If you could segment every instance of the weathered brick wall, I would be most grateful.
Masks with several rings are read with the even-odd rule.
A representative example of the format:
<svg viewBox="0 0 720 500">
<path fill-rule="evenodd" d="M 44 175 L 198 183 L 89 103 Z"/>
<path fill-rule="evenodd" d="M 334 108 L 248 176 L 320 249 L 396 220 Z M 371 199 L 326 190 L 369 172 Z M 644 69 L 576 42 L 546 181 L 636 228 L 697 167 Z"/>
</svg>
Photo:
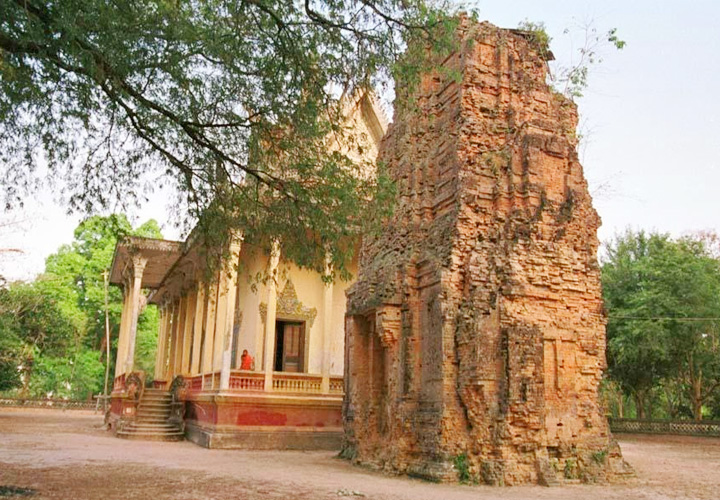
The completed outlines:
<svg viewBox="0 0 720 500">
<path fill-rule="evenodd" d="M 399 110 L 382 143 L 379 159 L 387 164 L 397 183 L 399 199 L 395 215 L 379 236 L 363 241 L 358 282 L 349 290 L 346 335 L 345 455 L 361 463 L 440 480 L 457 479 L 453 464 L 464 454 L 471 474 L 486 482 L 500 484 L 555 481 L 564 477 L 606 478 L 625 469 L 617 445 L 613 445 L 597 394 L 605 359 L 605 330 L 597 258 L 599 216 L 594 211 L 575 148 L 576 106 L 546 86 L 546 62 L 524 34 L 464 21 L 459 31 L 461 49 L 442 63 L 462 75 L 458 82 L 447 71 L 423 76 L 414 105 Z"/>
</svg>

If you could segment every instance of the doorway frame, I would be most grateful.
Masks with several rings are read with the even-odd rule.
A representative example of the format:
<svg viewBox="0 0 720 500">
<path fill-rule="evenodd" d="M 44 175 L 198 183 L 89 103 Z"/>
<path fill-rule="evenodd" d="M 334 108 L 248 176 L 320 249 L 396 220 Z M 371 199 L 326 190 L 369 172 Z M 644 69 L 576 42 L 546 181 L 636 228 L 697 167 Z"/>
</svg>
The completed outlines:
<svg viewBox="0 0 720 500">
<path fill-rule="evenodd" d="M 280 373 L 309 373 L 309 351 L 310 329 L 307 321 L 295 318 L 288 318 L 277 316 L 275 323 L 275 356 L 273 360 L 273 371 Z M 302 353 L 300 353 L 302 370 L 297 372 L 285 372 L 281 370 L 276 370 L 280 336 L 279 338 L 280 325 L 285 325 L 288 324 L 300 325 L 301 333 Z"/>
</svg>

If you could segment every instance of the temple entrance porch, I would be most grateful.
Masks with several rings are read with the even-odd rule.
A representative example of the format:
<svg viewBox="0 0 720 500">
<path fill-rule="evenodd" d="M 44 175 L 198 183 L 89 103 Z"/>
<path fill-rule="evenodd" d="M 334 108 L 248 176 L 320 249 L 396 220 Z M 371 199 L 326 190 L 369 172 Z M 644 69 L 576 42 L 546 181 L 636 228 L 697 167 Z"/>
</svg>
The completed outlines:
<svg viewBox="0 0 720 500">
<path fill-rule="evenodd" d="M 171 392 L 174 421 L 181 423 L 187 439 L 206 447 L 243 448 L 339 449 L 342 437 L 342 417 L 343 379 L 341 375 L 344 361 L 343 337 L 346 283 L 327 283 L 320 274 L 297 268 L 294 264 L 282 261 L 278 243 L 267 253 L 242 242 L 242 237 L 235 237 L 229 245 L 230 260 L 212 279 L 208 277 L 197 245 L 185 245 L 164 258 L 166 268 L 158 269 L 158 259 L 143 254 L 141 245 L 161 245 L 143 240 L 128 240 L 118 243 L 116 268 L 142 259 L 145 265 L 135 284 L 144 300 L 142 289 L 150 289 L 146 301 L 158 305 L 160 321 L 155 369 L 153 374 L 139 373 L 128 363 L 118 369 L 109 422 L 116 432 L 133 425 L 146 386 Z M 159 275 L 165 274 L 153 287 L 142 276 Z M 139 309 L 126 305 L 128 325 Z M 118 282 L 124 288 L 134 291 L 129 282 Z M 252 280 L 260 274 L 266 278 L 259 282 Z M 121 335 L 120 344 L 127 342 Z"/>
</svg>

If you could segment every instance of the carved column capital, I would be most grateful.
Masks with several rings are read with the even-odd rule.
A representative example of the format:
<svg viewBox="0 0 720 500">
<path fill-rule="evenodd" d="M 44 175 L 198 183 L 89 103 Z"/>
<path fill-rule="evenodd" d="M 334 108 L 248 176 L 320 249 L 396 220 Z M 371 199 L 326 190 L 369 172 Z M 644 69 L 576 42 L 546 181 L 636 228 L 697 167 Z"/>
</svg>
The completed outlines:
<svg viewBox="0 0 720 500">
<path fill-rule="evenodd" d="M 133 269 L 133 273 L 136 280 L 142 279 L 145 267 L 146 267 L 148 259 L 141 255 L 136 255 L 132 257 Z"/>
</svg>

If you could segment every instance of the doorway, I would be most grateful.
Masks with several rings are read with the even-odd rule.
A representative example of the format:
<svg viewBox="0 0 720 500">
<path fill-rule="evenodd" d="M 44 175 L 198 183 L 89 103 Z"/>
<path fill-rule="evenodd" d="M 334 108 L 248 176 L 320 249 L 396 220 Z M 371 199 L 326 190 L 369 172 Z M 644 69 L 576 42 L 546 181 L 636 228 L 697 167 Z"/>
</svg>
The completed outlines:
<svg viewBox="0 0 720 500">
<path fill-rule="evenodd" d="M 292 372 L 301 373 L 305 371 L 305 322 L 280 321 L 276 321 L 276 331 L 275 362 L 274 371 L 283 372 Z"/>
</svg>

